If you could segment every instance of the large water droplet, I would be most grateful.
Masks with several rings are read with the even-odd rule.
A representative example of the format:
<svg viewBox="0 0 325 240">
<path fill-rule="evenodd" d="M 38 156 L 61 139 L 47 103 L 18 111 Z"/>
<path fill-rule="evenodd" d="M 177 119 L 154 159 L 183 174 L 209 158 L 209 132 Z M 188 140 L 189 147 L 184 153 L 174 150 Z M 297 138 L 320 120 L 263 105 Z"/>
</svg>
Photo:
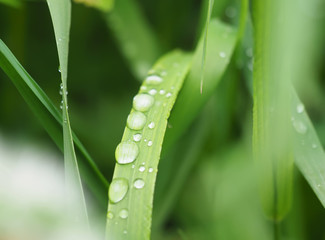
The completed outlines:
<svg viewBox="0 0 325 240">
<path fill-rule="evenodd" d="M 115 180 L 114 178 L 109 188 L 109 198 L 110 202 L 115 203 L 120 202 L 125 196 L 128 190 L 128 182 L 126 179 L 122 178 L 116 178 Z"/>
<path fill-rule="evenodd" d="M 142 135 L 138 133 L 138 134 L 133 135 L 133 139 L 135 142 L 139 142 L 141 140 L 142 136 Z"/>
<path fill-rule="evenodd" d="M 148 76 L 145 80 L 145 81 L 148 85 L 149 84 L 157 85 L 161 83 L 163 80 L 160 76 L 156 75 L 152 75 Z"/>
<path fill-rule="evenodd" d="M 154 102 L 154 98 L 151 96 L 147 94 L 139 94 L 135 96 L 133 100 L 133 108 L 138 111 L 144 112 L 149 110 L 152 106 Z"/>
<path fill-rule="evenodd" d="M 119 212 L 119 216 L 123 219 L 126 219 L 128 216 L 128 210 L 127 209 L 123 209 Z"/>
<path fill-rule="evenodd" d="M 115 153 L 116 161 L 120 164 L 127 164 L 132 162 L 135 160 L 139 153 L 139 149 L 136 143 L 129 141 L 125 142 L 121 142 L 117 147 Z"/>
<path fill-rule="evenodd" d="M 138 189 L 139 189 L 143 188 L 145 184 L 143 180 L 141 179 L 136 179 L 134 182 L 134 187 Z"/>
<path fill-rule="evenodd" d="M 147 126 L 151 129 L 153 129 L 155 127 L 155 123 L 153 122 L 152 122 Z"/>
<path fill-rule="evenodd" d="M 304 111 L 304 105 L 301 103 L 299 103 L 296 108 L 298 114 L 299 113 L 303 113 Z"/>
<path fill-rule="evenodd" d="M 144 126 L 146 122 L 146 117 L 143 113 L 136 111 L 134 111 L 128 116 L 127 121 L 127 125 L 130 129 L 137 130 L 141 130 Z"/>
<path fill-rule="evenodd" d="M 293 122 L 293 126 L 297 132 L 301 134 L 305 134 L 307 132 L 307 128 L 305 124 L 302 122 L 298 120 L 294 120 Z"/>
</svg>

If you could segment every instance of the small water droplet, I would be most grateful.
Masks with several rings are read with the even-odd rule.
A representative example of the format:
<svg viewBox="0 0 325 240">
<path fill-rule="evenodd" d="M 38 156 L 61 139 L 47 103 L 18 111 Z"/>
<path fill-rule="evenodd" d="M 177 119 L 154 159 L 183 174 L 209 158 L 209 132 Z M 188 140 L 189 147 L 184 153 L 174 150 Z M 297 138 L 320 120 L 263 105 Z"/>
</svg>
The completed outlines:
<svg viewBox="0 0 325 240">
<path fill-rule="evenodd" d="M 136 143 L 129 141 L 125 142 L 121 142 L 117 147 L 115 153 L 115 155 L 117 163 L 122 164 L 127 164 L 133 162 L 137 157 L 139 153 L 139 149 Z"/>
<path fill-rule="evenodd" d="M 318 147 L 317 144 L 313 143 L 315 144 L 312 144 L 312 148 L 315 149 Z"/>
<path fill-rule="evenodd" d="M 321 187 L 321 184 L 317 184 L 317 187 Z"/>
<path fill-rule="evenodd" d="M 61 103 L 60 105 L 60 109 L 63 109 L 63 105 Z"/>
<path fill-rule="evenodd" d="M 144 90 L 147 90 L 147 86 L 142 86 L 141 85 L 140 90 L 146 91 Z"/>
<path fill-rule="evenodd" d="M 149 110 L 152 106 L 154 102 L 154 98 L 151 96 L 147 94 L 139 94 L 135 96 L 133 100 L 133 108 L 138 111 L 144 112 Z"/>
<path fill-rule="evenodd" d="M 114 214 L 110 211 L 108 211 L 107 214 L 107 218 L 109 219 L 113 219 L 114 218 Z"/>
<path fill-rule="evenodd" d="M 132 168 L 135 168 L 135 165 L 133 163 Z"/>
<path fill-rule="evenodd" d="M 304 109 L 304 105 L 301 103 L 299 103 L 296 108 L 298 114 L 299 113 L 303 113 L 305 108 Z"/>
<path fill-rule="evenodd" d="M 58 72 L 62 73 L 61 72 L 61 69 L 59 65 Z"/>
<path fill-rule="evenodd" d="M 297 132 L 301 134 L 305 134 L 307 132 L 307 128 L 305 124 L 302 122 L 298 120 L 294 120 L 293 122 L 293 126 Z"/>
<path fill-rule="evenodd" d="M 124 230 L 123 233 L 126 234 L 127 234 L 127 230 Z"/>
<path fill-rule="evenodd" d="M 153 122 L 152 122 L 147 126 L 151 129 L 153 129 L 155 127 L 155 123 Z"/>
<path fill-rule="evenodd" d="M 166 95 L 167 99 L 168 98 L 172 96 L 172 93 L 168 92 Z"/>
<path fill-rule="evenodd" d="M 135 142 L 139 142 L 141 140 L 142 136 L 142 135 L 138 133 L 138 134 L 133 135 L 133 139 Z"/>
<path fill-rule="evenodd" d="M 162 89 L 162 90 L 159 91 L 160 95 L 164 95 L 166 91 Z"/>
<path fill-rule="evenodd" d="M 61 91 L 60 89 L 59 94 L 62 95 L 63 93 L 62 89 Z"/>
<path fill-rule="evenodd" d="M 150 95 L 154 95 L 158 92 L 157 91 L 156 89 L 153 89 L 149 90 L 149 92 Z"/>
<path fill-rule="evenodd" d="M 63 89 L 63 83 L 60 84 L 60 89 Z M 60 69 L 60 68 L 59 67 L 59 69 Z"/>
<path fill-rule="evenodd" d="M 151 141 L 149 141 L 147 145 L 150 147 L 151 145 L 152 147 L 153 142 Z"/>
<path fill-rule="evenodd" d="M 225 58 L 226 57 L 226 53 L 224 52 L 220 52 L 219 55 L 221 58 Z"/>
<path fill-rule="evenodd" d="M 134 187 L 138 189 L 139 189 L 143 188 L 145 184 L 143 180 L 141 179 L 136 179 L 134 182 Z"/>
<path fill-rule="evenodd" d="M 62 41 L 62 38 L 59 38 L 58 41 Z"/>
<path fill-rule="evenodd" d="M 149 168 L 148 171 L 149 173 L 153 172 L 153 168 Z"/>
<path fill-rule="evenodd" d="M 139 169 L 140 172 L 144 172 L 145 171 L 145 167 L 144 166 L 140 166 Z"/>
<path fill-rule="evenodd" d="M 126 209 L 122 209 L 119 213 L 120 218 L 125 219 L 128 217 L 128 210 Z"/>
<path fill-rule="evenodd" d="M 127 119 L 127 125 L 130 129 L 137 130 L 141 130 L 144 126 L 146 122 L 146 117 L 143 113 L 136 111 L 132 111 L 134 112 L 130 113 Z"/>
<path fill-rule="evenodd" d="M 117 179 L 113 179 L 112 183 L 110 184 L 109 191 L 109 199 L 112 203 L 116 203 L 121 201 L 125 196 L 128 190 L 128 182 L 126 179 L 122 178 L 115 178 Z"/>
<path fill-rule="evenodd" d="M 160 76 L 156 75 L 149 75 L 145 80 L 146 83 L 149 84 L 157 85 L 160 84 L 163 80 Z"/>
</svg>

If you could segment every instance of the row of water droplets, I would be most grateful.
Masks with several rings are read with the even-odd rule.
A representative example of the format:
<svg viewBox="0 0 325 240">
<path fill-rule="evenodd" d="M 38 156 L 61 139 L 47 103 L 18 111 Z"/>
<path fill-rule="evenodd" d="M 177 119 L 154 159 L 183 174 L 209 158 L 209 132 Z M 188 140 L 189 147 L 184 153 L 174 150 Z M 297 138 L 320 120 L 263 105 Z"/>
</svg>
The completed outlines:
<svg viewBox="0 0 325 240">
<path fill-rule="evenodd" d="M 143 139 L 142 130 L 146 127 L 149 129 L 154 129 L 156 124 L 152 121 L 148 121 L 146 113 L 148 113 L 155 103 L 154 95 L 163 95 L 167 98 L 172 96 L 172 92 L 167 92 L 163 89 L 159 90 L 155 89 L 163 82 L 163 77 L 167 75 L 166 71 L 149 71 L 149 74 L 145 80 L 145 84 L 140 88 L 142 92 L 136 95 L 133 99 L 133 109 L 127 119 L 127 127 L 131 130 L 135 131 L 131 139 L 122 142 L 116 147 L 115 155 L 117 163 L 122 165 L 131 164 L 133 169 L 137 166 L 134 163 L 139 154 L 139 148 L 138 143 L 143 140 L 149 148 L 153 145 L 153 140 Z M 129 183 L 127 179 L 123 178 L 114 178 L 110 186 L 109 193 L 109 199 L 111 203 L 116 204 L 124 199 L 129 189 Z M 142 189 L 145 185 L 145 181 L 141 178 L 136 178 L 132 184 L 135 189 Z M 128 210 L 124 208 L 119 211 L 118 216 L 122 219 L 128 219 Z M 145 162 L 144 162 L 138 167 L 138 171 L 142 173 L 146 171 Z M 107 218 L 112 219 L 116 216 L 110 210 L 107 214 Z M 151 173 L 155 170 L 151 167 L 146 170 Z M 124 233 L 128 233 L 125 230 Z"/>
</svg>

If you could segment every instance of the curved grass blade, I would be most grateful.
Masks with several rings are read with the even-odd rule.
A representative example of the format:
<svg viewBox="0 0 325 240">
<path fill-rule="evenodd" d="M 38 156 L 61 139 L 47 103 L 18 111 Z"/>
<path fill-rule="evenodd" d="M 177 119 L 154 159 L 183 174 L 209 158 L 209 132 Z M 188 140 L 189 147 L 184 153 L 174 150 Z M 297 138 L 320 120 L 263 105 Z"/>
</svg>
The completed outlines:
<svg viewBox="0 0 325 240">
<path fill-rule="evenodd" d="M 254 69 L 253 74 L 254 84 L 253 135 L 253 146 L 254 158 L 257 165 L 261 197 L 261 199 L 264 211 L 268 217 L 275 221 L 281 221 L 290 209 L 292 194 L 292 185 L 293 163 L 292 141 L 290 133 L 289 123 L 290 115 L 290 82 L 292 78 L 292 74 L 295 70 L 291 64 L 293 61 L 290 46 L 290 20 L 291 15 L 290 10 L 283 1 L 277 1 L 269 0 L 264 2 L 255 1 L 253 10 L 255 25 L 254 39 L 255 43 L 254 50 Z M 276 21 L 281 19 L 285 16 L 287 17 L 285 22 Z"/>
<path fill-rule="evenodd" d="M 295 162 L 297 166 L 313 190 L 323 206 L 325 207 L 325 154 L 321 143 L 318 138 L 317 134 L 306 112 L 302 103 L 295 92 L 293 90 L 292 99 L 291 112 L 292 116 L 291 120 L 292 120 L 294 154 L 295 158 Z"/>
<path fill-rule="evenodd" d="M 209 29 L 209 33 L 207 41 L 210 43 L 207 47 L 206 64 L 206 69 L 204 73 L 205 85 L 205 90 L 203 94 L 200 93 L 201 63 L 202 60 L 203 38 L 202 38 L 195 51 L 191 70 L 185 81 L 176 103 L 171 114 L 169 121 L 170 128 L 166 131 L 166 133 L 163 152 L 168 151 L 175 142 L 184 132 L 189 126 L 212 94 L 217 86 L 228 65 L 236 44 L 236 30 L 230 26 L 214 19 L 210 21 Z"/>
<path fill-rule="evenodd" d="M 106 15 L 105 16 L 106 20 L 109 27 L 113 32 L 118 41 L 117 42 L 129 64 L 135 76 L 142 81 L 150 68 L 162 53 L 160 45 L 157 38 L 154 34 L 148 23 L 142 14 L 140 9 L 135 0 L 120 0 L 115 2 L 114 10 Z M 129 27 L 131 23 L 133 27 Z"/>
<path fill-rule="evenodd" d="M 116 156 L 117 162 L 112 182 L 109 191 L 109 200 L 106 239 L 137 239 L 146 240 L 150 238 L 151 219 L 154 189 L 161 149 L 168 118 L 172 107 L 175 101 L 191 62 L 191 56 L 178 51 L 175 51 L 164 56 L 156 63 L 141 87 L 139 93 L 134 99 L 133 108 L 127 120 L 127 126 L 125 129 L 122 140 L 116 150 Z"/>
<path fill-rule="evenodd" d="M 1 39 L 0 40 L 0 66 L 8 76 L 16 87 L 28 105 L 37 117 L 45 129 L 61 151 L 63 151 L 62 119 L 62 115 L 45 93 L 21 65 Z M 81 171 L 88 174 L 82 176 L 88 176 L 83 178 L 92 191 L 97 190 L 93 193 L 98 197 L 98 199 L 105 202 L 108 185 L 107 181 L 97 167 L 94 161 L 89 154 L 76 135 L 73 132 L 73 138 L 75 143 L 83 157 L 79 163 L 82 166 Z"/>
<path fill-rule="evenodd" d="M 69 216 L 72 217 L 73 221 L 79 222 L 84 224 L 88 223 L 88 218 L 85 200 L 81 181 L 74 147 L 72 134 L 68 112 L 67 89 L 67 78 L 68 58 L 69 36 L 71 17 L 71 4 L 70 0 L 47 0 L 54 28 L 55 35 L 59 59 L 61 76 L 62 84 L 61 82 L 62 103 L 63 129 L 64 158 L 67 201 L 67 205 L 69 212 Z"/>
<path fill-rule="evenodd" d="M 103 11 L 109 11 L 113 8 L 114 4 L 114 0 L 74 0 L 74 2 L 78 3 L 82 3 L 86 5 L 87 6 L 96 8 Z"/>
</svg>

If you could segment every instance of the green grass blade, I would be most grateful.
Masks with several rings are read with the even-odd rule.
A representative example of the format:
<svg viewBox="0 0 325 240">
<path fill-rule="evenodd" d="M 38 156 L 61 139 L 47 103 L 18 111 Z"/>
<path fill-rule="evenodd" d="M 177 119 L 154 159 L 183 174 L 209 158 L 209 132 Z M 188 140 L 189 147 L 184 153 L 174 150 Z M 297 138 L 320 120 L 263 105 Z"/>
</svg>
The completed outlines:
<svg viewBox="0 0 325 240">
<path fill-rule="evenodd" d="M 309 184 L 324 207 L 325 207 L 325 156 L 323 148 L 311 121 L 310 120 L 306 112 L 302 103 L 295 92 L 292 95 L 292 104 L 291 109 L 293 130 L 294 148 L 295 163 Z"/>
<path fill-rule="evenodd" d="M 139 107 L 139 103 L 135 98 L 132 110 L 128 118 L 127 123 L 122 140 L 116 151 L 117 162 L 112 183 L 109 190 L 109 198 L 110 202 L 108 207 L 106 239 L 138 239 L 145 240 L 150 238 L 151 219 L 154 190 L 158 164 L 163 140 L 167 125 L 167 121 L 172 107 L 175 101 L 189 67 L 192 58 L 188 54 L 184 54 L 178 51 L 175 51 L 161 58 L 154 66 L 149 75 L 144 82 L 140 89 L 139 94 L 146 94 L 147 102 L 150 107 L 145 109 Z M 121 164 L 123 161 L 129 164 Z"/>
<path fill-rule="evenodd" d="M 202 95 L 203 87 L 204 74 L 206 59 L 206 50 L 207 46 L 208 32 L 211 15 L 213 7 L 214 1 L 215 0 L 209 0 L 208 8 L 207 11 L 208 11 L 207 14 L 205 28 L 204 38 L 203 43 L 203 47 L 202 51 L 203 51 L 202 55 L 201 72 L 200 92 Z"/>
<path fill-rule="evenodd" d="M 16 87 L 26 102 L 50 136 L 59 148 L 63 152 L 62 115 L 54 105 L 43 90 L 39 86 L 29 74 L 28 74 L 1 39 L 0 42 L 0 66 L 8 76 Z M 73 132 L 73 139 L 83 157 L 79 160 L 83 167 L 80 171 L 87 173 L 83 179 L 92 190 L 98 189 L 97 195 L 98 199 L 105 199 L 108 186 L 107 181 L 97 167 L 94 161 L 89 154 L 76 135 Z"/>
<path fill-rule="evenodd" d="M 22 2 L 19 0 L 0 0 L 0 4 L 3 3 L 1 4 L 5 4 L 12 7 L 20 7 Z"/>
<path fill-rule="evenodd" d="M 57 47 L 59 59 L 61 76 L 62 84 L 61 82 L 62 102 L 63 128 L 64 160 L 65 166 L 65 173 L 67 200 L 67 205 L 70 212 L 69 215 L 72 217 L 73 221 L 84 223 L 88 223 L 88 218 L 86 205 L 81 181 L 76 156 L 73 141 L 72 131 L 70 125 L 68 110 L 67 91 L 67 78 L 68 60 L 69 38 L 71 15 L 71 4 L 70 0 L 47 0 L 53 23 Z"/>
<path fill-rule="evenodd" d="M 271 0 L 264 2 L 255 1 L 253 12 L 254 16 L 254 40 L 255 44 L 254 49 L 254 69 L 253 73 L 254 83 L 253 138 L 253 146 L 254 158 L 257 165 L 262 204 L 265 212 L 268 217 L 276 221 L 281 220 L 287 213 L 290 209 L 292 193 L 293 156 L 290 132 L 290 125 L 289 121 L 290 117 L 290 83 L 294 70 L 292 63 L 290 44 L 290 20 L 291 14 L 284 2 Z M 284 22 L 280 22 L 276 20 L 285 16 L 289 18 Z"/>
<path fill-rule="evenodd" d="M 117 43 L 128 62 L 132 71 L 137 78 L 142 81 L 150 68 L 162 53 L 158 39 L 148 24 L 135 0 L 120 0 L 115 3 L 114 10 L 105 16 L 108 25 L 117 39 Z M 133 27 L 129 27 L 131 23 Z"/>
<path fill-rule="evenodd" d="M 103 11 L 109 11 L 113 8 L 114 4 L 114 0 L 74 0 L 74 2 L 78 3 L 82 3 L 86 5 L 87 6 L 96 8 Z"/>
<path fill-rule="evenodd" d="M 201 64 L 202 58 L 203 39 L 202 38 L 195 51 L 192 67 L 177 100 L 170 117 L 169 122 L 170 127 L 166 132 L 164 147 L 164 151 L 167 151 L 184 132 L 189 126 L 212 94 L 215 90 L 228 65 L 236 44 L 236 30 L 230 26 L 217 20 L 211 20 L 209 28 L 208 42 L 212 44 L 207 46 L 206 65 L 206 69 L 204 73 L 205 85 L 205 91 L 201 95 L 200 90 Z"/>
</svg>

